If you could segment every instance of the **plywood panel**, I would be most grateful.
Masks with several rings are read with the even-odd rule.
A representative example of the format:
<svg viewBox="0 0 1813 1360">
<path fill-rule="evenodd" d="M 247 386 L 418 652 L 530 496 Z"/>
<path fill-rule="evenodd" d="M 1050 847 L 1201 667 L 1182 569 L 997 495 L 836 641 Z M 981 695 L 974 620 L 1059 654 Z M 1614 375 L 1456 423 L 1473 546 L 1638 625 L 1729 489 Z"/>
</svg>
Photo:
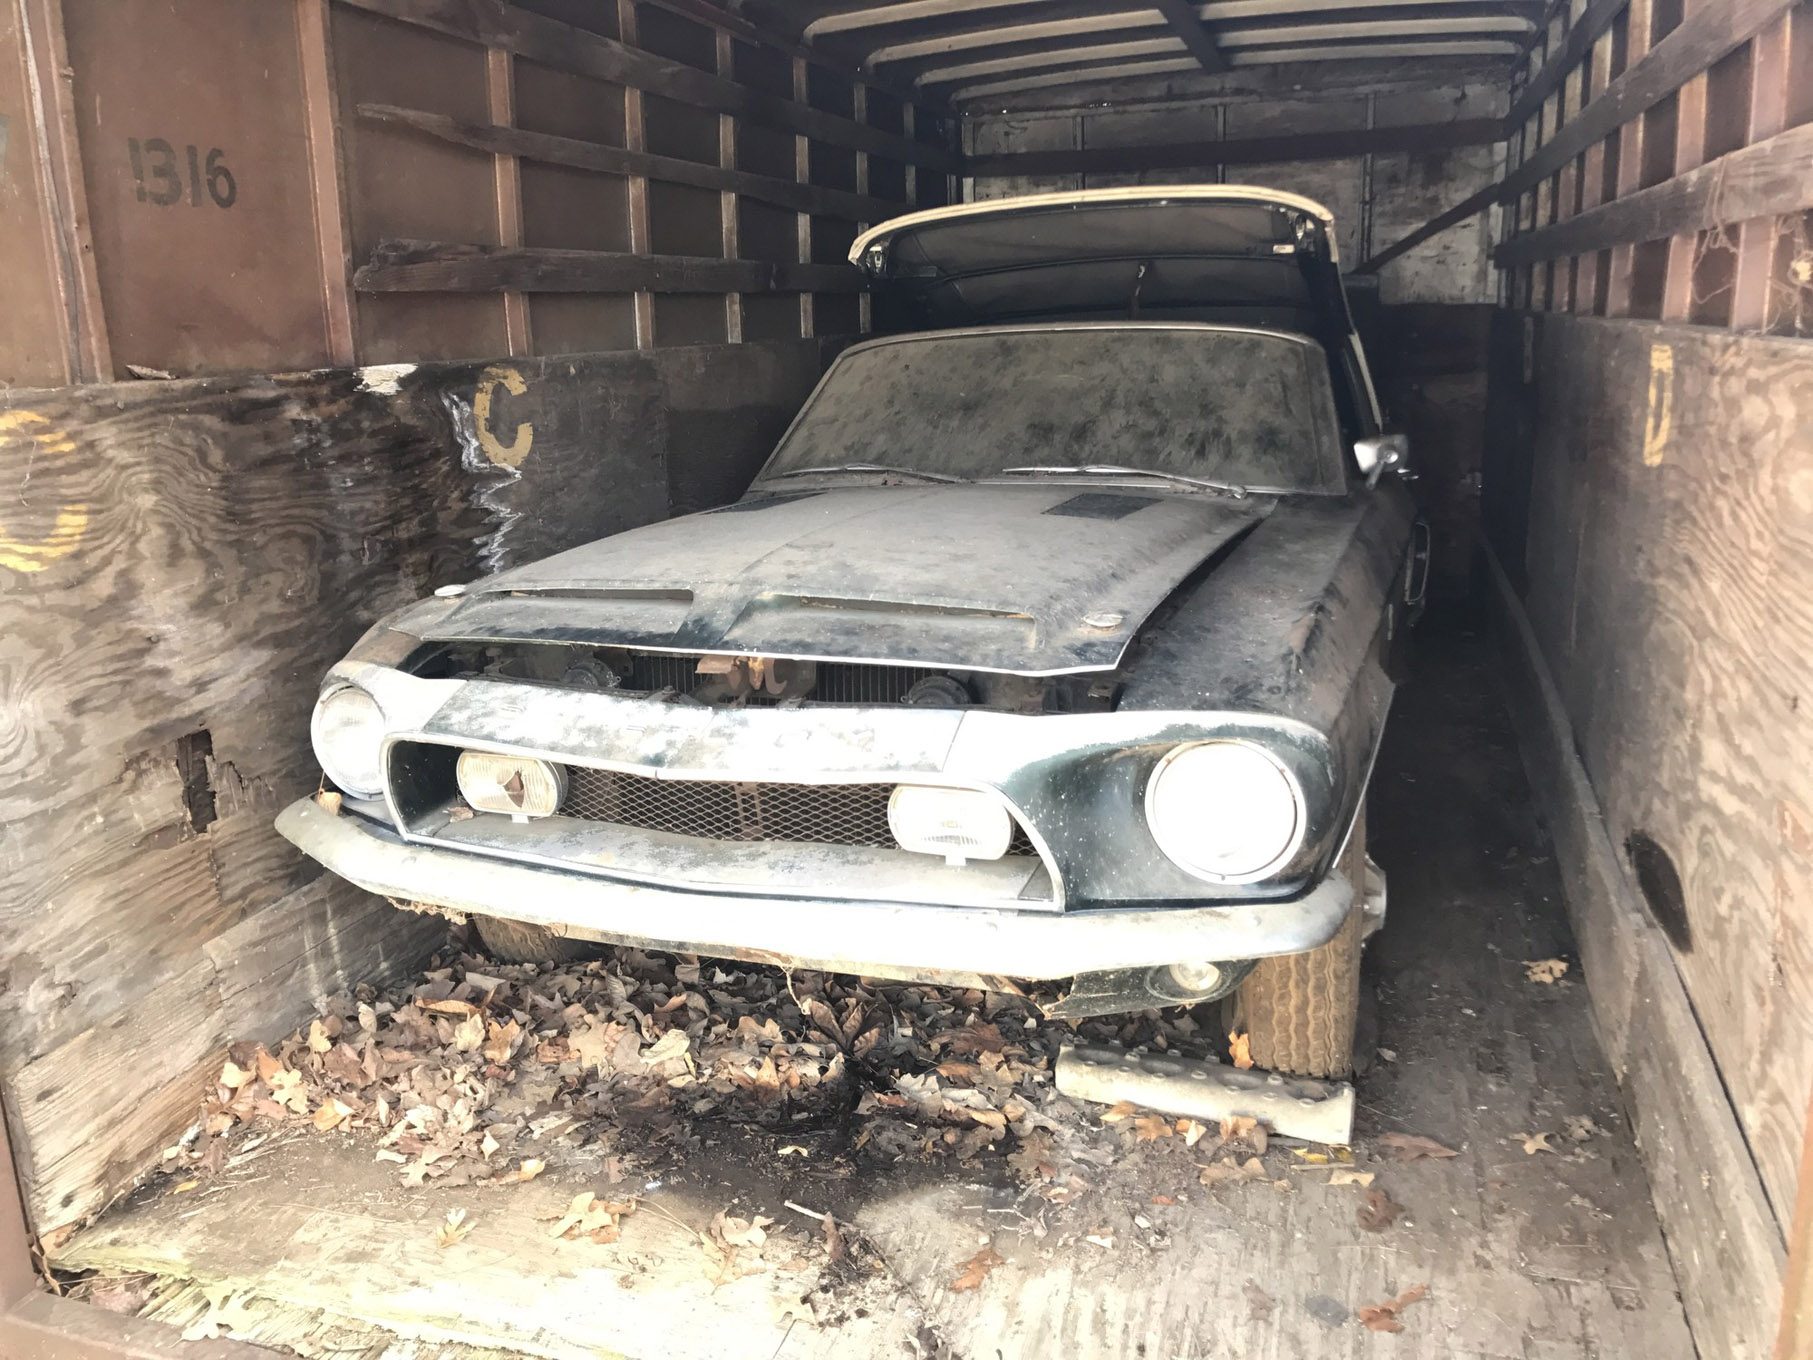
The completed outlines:
<svg viewBox="0 0 1813 1360">
<path fill-rule="evenodd" d="M 1644 838 L 1649 889 L 1777 1212 L 1785 1217 L 1794 1199 L 1803 1118 L 1813 1075 L 1813 776 L 1802 758 L 1806 725 L 1799 683 L 1813 661 L 1813 616 L 1801 606 L 1813 578 L 1813 502 L 1801 488 L 1801 464 L 1813 437 L 1813 346 L 1687 329 L 1552 319 L 1543 321 L 1538 348 L 1536 460 L 1529 543 L 1530 611 L 1616 843 Z"/>
<path fill-rule="evenodd" d="M 6 305 L 0 308 L 0 383 L 29 386 L 60 384 L 72 377 L 64 345 L 56 265 L 46 213 L 46 194 L 36 155 L 36 120 L 29 94 L 23 37 L 17 6 L 0 9 L 0 259 L 7 260 Z"/>
<path fill-rule="evenodd" d="M 0 568 L 0 714 L 0 1083 L 36 1222 L 44 1230 L 83 1216 L 133 1181 L 194 1116 L 193 1084 L 230 1038 L 271 1037 L 294 1024 L 293 1008 L 405 957 L 423 928 L 318 872 L 271 829 L 275 810 L 316 785 L 306 721 L 322 672 L 376 616 L 433 590 L 663 516 L 670 505 L 734 498 L 823 367 L 820 344 L 797 342 L 536 360 L 6 392 L 0 399 L 0 492 L 9 546 Z M 527 454 L 511 467 L 486 456 L 481 433 Z"/>
<path fill-rule="evenodd" d="M 315 238 L 296 21 L 289 7 L 213 0 L 68 0 L 63 6 L 96 264 L 115 365 L 136 364 L 181 375 L 309 366 L 328 360 L 318 247 Z"/>
<path fill-rule="evenodd" d="M 359 103 L 396 104 L 477 122 L 489 121 L 484 49 L 337 4 L 333 13 L 333 39 L 345 156 L 350 239 L 355 261 L 362 261 L 386 237 L 497 244 L 499 240 L 493 160 L 484 154 L 421 137 L 406 130 L 364 122 L 355 115 Z M 508 352 L 503 299 L 496 297 L 412 297 L 356 297 L 358 358 L 369 363 L 473 357 Z"/>
</svg>

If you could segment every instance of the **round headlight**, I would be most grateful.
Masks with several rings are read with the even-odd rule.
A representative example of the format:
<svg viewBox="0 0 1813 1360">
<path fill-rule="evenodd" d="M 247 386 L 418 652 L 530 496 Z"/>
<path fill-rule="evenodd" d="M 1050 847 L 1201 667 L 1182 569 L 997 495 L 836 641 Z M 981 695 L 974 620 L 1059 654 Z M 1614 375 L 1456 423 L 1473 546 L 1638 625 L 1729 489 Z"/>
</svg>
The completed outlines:
<svg viewBox="0 0 1813 1360">
<path fill-rule="evenodd" d="M 311 739 L 318 763 L 331 780 L 344 792 L 358 797 L 376 798 L 384 789 L 380 755 L 385 719 L 376 701 L 367 692 L 352 686 L 343 686 L 327 693 L 316 703 L 311 722 Z"/>
<path fill-rule="evenodd" d="M 1256 744 L 1227 739 L 1179 747 L 1160 760 L 1148 783 L 1145 802 L 1148 824 L 1159 847 L 1174 862 L 1195 876 L 1221 883 L 1258 880 L 1281 865 L 1298 846 L 1305 828 L 1302 801 L 1295 780 L 1278 760 Z"/>
</svg>

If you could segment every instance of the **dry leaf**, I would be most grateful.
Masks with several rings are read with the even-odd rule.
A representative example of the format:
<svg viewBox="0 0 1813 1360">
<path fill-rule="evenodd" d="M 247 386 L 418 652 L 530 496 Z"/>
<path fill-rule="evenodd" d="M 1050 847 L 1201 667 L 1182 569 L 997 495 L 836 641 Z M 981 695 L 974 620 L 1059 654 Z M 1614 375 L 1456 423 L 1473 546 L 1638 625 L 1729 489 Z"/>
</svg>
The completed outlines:
<svg viewBox="0 0 1813 1360">
<path fill-rule="evenodd" d="M 1553 958 L 1535 961 L 1526 961 L 1525 966 L 1527 979 L 1533 983 L 1552 985 L 1561 979 L 1569 970 L 1570 965 L 1566 960 Z"/>
<path fill-rule="evenodd" d="M 1239 1141 L 1246 1142 L 1257 1154 L 1264 1155 L 1268 1145 L 1268 1131 L 1256 1118 L 1243 1116 L 1230 1116 L 1222 1119 L 1219 1126 L 1220 1136 L 1223 1144 Z"/>
<path fill-rule="evenodd" d="M 467 1210 L 460 1208 L 456 1208 L 449 1211 L 443 1223 L 438 1227 L 435 1240 L 438 1247 L 447 1248 L 460 1242 L 471 1232 L 473 1224 L 468 1220 Z"/>
<path fill-rule="evenodd" d="M 229 1059 L 224 1064 L 218 1081 L 221 1086 L 236 1091 L 257 1079 L 255 1073 L 243 1069 Z"/>
<path fill-rule="evenodd" d="M 642 1063 L 652 1065 L 667 1061 L 689 1057 L 691 1040 L 688 1035 L 681 1029 L 670 1029 L 640 1055 Z"/>
<path fill-rule="evenodd" d="M 1103 1123 L 1117 1123 L 1135 1117 L 1139 1108 L 1130 1101 L 1120 1101 L 1101 1113 L 1099 1117 Z"/>
<path fill-rule="evenodd" d="M 1573 1115 L 1564 1117 L 1564 1130 L 1570 1139 L 1577 1142 L 1583 1142 L 1600 1135 L 1604 1132 L 1589 1116 Z"/>
<path fill-rule="evenodd" d="M 1255 1282 L 1249 1279 L 1243 1287 L 1249 1306 L 1249 1314 L 1253 1320 L 1263 1322 L 1269 1320 L 1276 1306 L 1275 1299 L 1258 1286 Z"/>
<path fill-rule="evenodd" d="M 1541 1152 L 1553 1153 L 1557 1150 L 1550 1145 L 1548 1133 L 1522 1133 L 1514 1136 L 1522 1140 L 1523 1149 L 1527 1155 L 1534 1155 Z"/>
<path fill-rule="evenodd" d="M 485 1020 L 476 1010 L 455 1026 L 453 1037 L 453 1045 L 457 1052 L 468 1053 L 476 1051 L 483 1045 L 486 1035 Z"/>
<path fill-rule="evenodd" d="M 833 1264 L 844 1260 L 848 1253 L 847 1245 L 843 1234 L 835 1219 L 829 1212 L 820 1223 L 829 1259 Z"/>
<path fill-rule="evenodd" d="M 333 1047 L 333 1040 L 328 1034 L 322 1020 L 316 1018 L 310 1025 L 307 1034 L 307 1046 L 312 1053 L 325 1054 Z"/>
<path fill-rule="evenodd" d="M 1349 1168 L 1340 1168 L 1332 1171 L 1328 1184 L 1332 1186 L 1344 1186 L 1353 1185 L 1367 1188 L 1372 1185 L 1376 1173 L 1359 1171 Z"/>
<path fill-rule="evenodd" d="M 512 1020 L 502 1025 L 492 1022 L 487 1025 L 486 1036 L 483 1046 L 483 1054 L 491 1062 L 500 1064 L 505 1062 L 513 1053 L 522 1032 L 519 1024 Z"/>
<path fill-rule="evenodd" d="M 1396 1333 L 1403 1331 L 1399 1316 L 1401 1310 L 1424 1299 L 1428 1293 L 1428 1285 L 1416 1285 L 1396 1298 L 1381 1304 L 1362 1307 L 1358 1313 L 1358 1319 L 1365 1328 L 1376 1332 Z"/>
<path fill-rule="evenodd" d="M 750 1219 L 731 1217 L 721 1211 L 714 1218 L 711 1225 L 712 1234 L 726 1246 L 735 1247 L 762 1247 L 767 1241 L 766 1227 L 772 1225 L 773 1219 L 757 1215 Z"/>
<path fill-rule="evenodd" d="M 1395 1201 L 1381 1188 L 1368 1188 L 1365 1193 L 1361 1203 L 1356 1210 L 1356 1222 L 1363 1231 L 1380 1232 L 1391 1226 L 1404 1211 L 1404 1206 Z"/>
<path fill-rule="evenodd" d="M 339 815 L 343 805 L 343 795 L 337 791 L 322 789 L 316 793 L 315 800 L 320 807 L 330 815 Z"/>
<path fill-rule="evenodd" d="M 551 1237 L 576 1239 L 588 1237 L 601 1245 L 617 1241 L 619 1220 L 623 1215 L 634 1211 L 634 1201 L 621 1203 L 598 1200 L 594 1192 L 586 1191 L 575 1195 L 551 1232 Z"/>
<path fill-rule="evenodd" d="M 1227 1157 L 1212 1165 L 1199 1165 L 1199 1181 L 1206 1186 L 1232 1181 L 1265 1180 L 1268 1176 L 1259 1157 L 1250 1157 L 1243 1163 L 1237 1164 L 1232 1157 Z"/>
<path fill-rule="evenodd" d="M 1156 1194 L 1150 1197 L 1150 1203 L 1159 1206 L 1174 1206 L 1177 1202 L 1176 1198 L 1170 1195 Z"/>
<path fill-rule="evenodd" d="M 959 1273 L 949 1288 L 954 1292 L 967 1292 L 980 1288 L 995 1267 L 1004 1263 L 1004 1259 L 991 1246 L 984 1247 L 960 1266 Z"/>
<path fill-rule="evenodd" d="M 479 1014 L 479 1008 L 471 1002 L 452 998 L 430 1000 L 418 1000 L 417 1005 L 424 1011 L 465 1019 Z"/>
<path fill-rule="evenodd" d="M 514 1173 L 506 1179 L 519 1183 L 531 1181 L 545 1169 L 545 1162 L 538 1158 L 525 1158 Z"/>
<path fill-rule="evenodd" d="M 1428 1138 L 1419 1135 L 1400 1133 L 1386 1133 L 1377 1140 L 1380 1146 L 1390 1150 L 1394 1158 L 1401 1162 L 1409 1162 L 1424 1158 L 1435 1159 L 1446 1159 L 1458 1157 L 1458 1152 Z"/>
<path fill-rule="evenodd" d="M 321 1132 L 328 1132 L 338 1127 L 354 1113 L 353 1109 L 336 1098 L 330 1098 L 317 1109 L 313 1119 L 314 1127 Z"/>
<path fill-rule="evenodd" d="M 1137 1142 L 1151 1142 L 1174 1136 L 1170 1120 L 1164 1116 L 1147 1114 L 1134 1120 L 1134 1126 Z"/>
<path fill-rule="evenodd" d="M 1175 1130 L 1183 1137 L 1186 1148 L 1194 1148 L 1207 1132 L 1206 1126 L 1193 1119 L 1178 1119 Z"/>
<path fill-rule="evenodd" d="M 1241 1032 L 1230 1032 L 1228 1036 L 1230 1051 L 1230 1059 L 1234 1067 L 1241 1070 L 1250 1070 L 1255 1065 L 1250 1052 L 1251 1045 L 1250 1034 Z"/>
</svg>

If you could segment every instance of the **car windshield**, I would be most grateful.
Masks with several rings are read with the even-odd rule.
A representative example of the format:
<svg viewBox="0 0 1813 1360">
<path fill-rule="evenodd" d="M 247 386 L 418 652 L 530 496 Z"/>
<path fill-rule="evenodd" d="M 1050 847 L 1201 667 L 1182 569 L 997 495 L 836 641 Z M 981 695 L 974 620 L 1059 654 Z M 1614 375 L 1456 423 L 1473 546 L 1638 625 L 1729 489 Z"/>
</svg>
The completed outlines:
<svg viewBox="0 0 1813 1360">
<path fill-rule="evenodd" d="M 766 466 L 761 480 L 800 477 L 815 469 L 938 480 L 1061 475 L 1059 468 L 1107 478 L 1142 470 L 1166 475 L 1172 485 L 1187 489 L 1185 479 L 1260 490 L 1338 492 L 1344 489 L 1337 420 L 1326 362 L 1319 346 L 1292 336 L 1205 326 L 1101 325 L 1035 329 L 931 333 L 894 339 L 848 352 L 836 362 Z"/>
</svg>

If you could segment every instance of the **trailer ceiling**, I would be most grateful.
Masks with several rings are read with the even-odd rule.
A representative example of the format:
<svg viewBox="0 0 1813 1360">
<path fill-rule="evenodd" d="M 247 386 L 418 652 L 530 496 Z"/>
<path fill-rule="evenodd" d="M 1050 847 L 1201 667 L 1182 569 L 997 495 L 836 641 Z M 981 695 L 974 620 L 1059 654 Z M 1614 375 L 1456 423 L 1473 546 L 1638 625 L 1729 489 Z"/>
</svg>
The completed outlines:
<svg viewBox="0 0 1813 1360">
<path fill-rule="evenodd" d="M 966 0 L 748 0 L 741 8 L 787 26 L 813 47 L 863 66 L 894 85 L 914 85 L 924 96 L 956 105 L 1133 78 L 1299 64 L 1353 61 L 1484 64 L 1510 68 L 1526 52 L 1549 7 L 1544 0 L 1210 0 Z"/>
</svg>

